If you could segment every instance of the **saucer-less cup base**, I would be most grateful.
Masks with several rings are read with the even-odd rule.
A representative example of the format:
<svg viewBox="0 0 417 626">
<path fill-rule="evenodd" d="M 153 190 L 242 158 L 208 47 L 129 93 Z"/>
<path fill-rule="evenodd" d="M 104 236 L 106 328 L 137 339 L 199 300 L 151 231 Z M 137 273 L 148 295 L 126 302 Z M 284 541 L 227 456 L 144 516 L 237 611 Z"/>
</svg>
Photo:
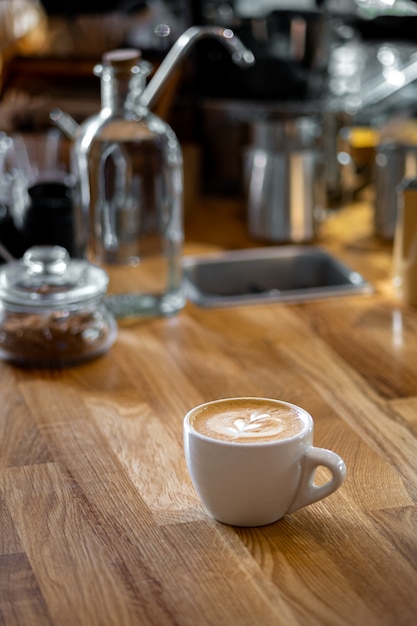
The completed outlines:
<svg viewBox="0 0 417 626">
<path fill-rule="evenodd" d="M 346 469 L 343 460 L 335 453 L 324 449 L 313 447 L 313 420 L 306 411 L 287 403 L 271 400 L 270 402 L 296 408 L 302 417 L 303 423 L 301 431 L 293 437 L 260 443 L 238 443 L 211 438 L 198 433 L 191 425 L 193 416 L 210 402 L 193 409 L 184 417 L 184 448 L 187 465 L 196 492 L 210 514 L 217 520 L 229 525 L 250 527 L 271 524 L 284 516 L 333 493 L 344 481 Z M 327 467 L 332 475 L 324 485 L 314 485 L 314 473 L 319 466 Z M 227 400 L 215 401 L 221 411 Z M 244 403 L 251 398 L 232 399 Z"/>
</svg>

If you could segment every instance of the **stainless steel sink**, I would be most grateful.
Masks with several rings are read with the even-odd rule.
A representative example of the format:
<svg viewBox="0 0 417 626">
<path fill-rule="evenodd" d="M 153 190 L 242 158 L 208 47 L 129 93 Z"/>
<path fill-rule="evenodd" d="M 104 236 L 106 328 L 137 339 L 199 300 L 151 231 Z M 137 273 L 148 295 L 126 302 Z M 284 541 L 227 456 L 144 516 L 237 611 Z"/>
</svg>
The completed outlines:
<svg viewBox="0 0 417 626">
<path fill-rule="evenodd" d="M 327 252 L 315 246 L 285 246 L 231 251 L 198 256 L 187 256 L 183 257 L 184 283 L 187 299 L 202 307 L 217 307 L 276 301 L 289 302 L 305 301 L 349 294 L 368 293 L 372 292 L 372 287 L 361 275 L 349 268 Z"/>
</svg>

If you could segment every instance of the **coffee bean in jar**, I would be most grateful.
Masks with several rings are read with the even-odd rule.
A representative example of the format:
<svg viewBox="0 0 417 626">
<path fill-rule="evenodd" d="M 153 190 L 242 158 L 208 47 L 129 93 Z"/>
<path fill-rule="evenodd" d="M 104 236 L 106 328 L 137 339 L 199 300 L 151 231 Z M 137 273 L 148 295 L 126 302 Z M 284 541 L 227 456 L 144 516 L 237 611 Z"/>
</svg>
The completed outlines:
<svg viewBox="0 0 417 626">
<path fill-rule="evenodd" d="M 11 262 L 1 268 L 0 273 L 0 359 L 19 365 L 30 367 L 59 367 L 73 365 L 104 354 L 114 343 L 117 333 L 117 326 L 114 318 L 104 305 L 103 297 L 107 290 L 108 276 L 103 270 L 83 260 L 70 259 L 68 252 L 60 246 L 36 246 L 27 250 L 21 260 Z"/>
</svg>

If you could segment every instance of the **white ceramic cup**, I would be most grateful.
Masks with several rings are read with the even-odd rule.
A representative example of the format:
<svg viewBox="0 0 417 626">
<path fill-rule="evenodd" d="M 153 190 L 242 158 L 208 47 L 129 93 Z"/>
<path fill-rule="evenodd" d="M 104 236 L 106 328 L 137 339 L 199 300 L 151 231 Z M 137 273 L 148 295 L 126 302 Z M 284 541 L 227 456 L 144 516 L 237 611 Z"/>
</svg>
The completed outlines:
<svg viewBox="0 0 417 626">
<path fill-rule="evenodd" d="M 184 418 L 184 448 L 187 465 L 192 482 L 198 495 L 210 514 L 217 520 L 230 525 L 250 527 L 270 524 L 290 513 L 328 496 L 341 486 L 345 478 L 346 470 L 344 461 L 334 452 L 313 446 L 313 420 L 310 414 L 300 407 L 278 400 L 263 398 L 240 397 L 222 399 L 202 404 L 189 411 Z M 229 432 L 236 428 L 240 432 L 239 441 L 233 440 L 233 434 L 226 440 L 219 439 L 217 433 L 201 434 L 197 419 L 208 412 L 226 420 L 232 406 L 234 414 Z M 285 423 L 288 415 L 295 415 L 299 422 L 294 432 L 285 434 L 277 432 L 275 437 L 273 423 Z M 325 484 L 315 485 L 314 480 L 315 470 L 322 465 L 332 474 Z M 266 427 L 266 438 L 256 428 L 270 418 L 272 419 Z M 254 406 L 250 416 L 244 414 Z"/>
</svg>

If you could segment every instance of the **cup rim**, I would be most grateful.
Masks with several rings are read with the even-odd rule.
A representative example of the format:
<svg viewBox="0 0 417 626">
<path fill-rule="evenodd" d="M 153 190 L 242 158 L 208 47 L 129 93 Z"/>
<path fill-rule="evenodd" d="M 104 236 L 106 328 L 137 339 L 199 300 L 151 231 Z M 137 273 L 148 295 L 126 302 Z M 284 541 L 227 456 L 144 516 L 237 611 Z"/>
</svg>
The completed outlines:
<svg viewBox="0 0 417 626">
<path fill-rule="evenodd" d="M 273 446 L 282 445 L 289 441 L 293 441 L 299 439 L 303 439 L 313 428 L 313 419 L 311 415 L 307 410 L 300 406 L 280 399 L 261 396 L 237 396 L 235 397 L 226 397 L 204 402 L 191 408 L 185 415 L 183 421 L 184 431 L 195 436 L 200 439 L 213 442 L 217 444 L 238 447 L 251 448 L 257 446 Z M 219 439 L 202 434 L 193 427 L 190 422 L 191 416 L 204 407 L 214 404 L 220 404 L 224 402 L 237 401 L 252 401 L 266 401 L 283 405 L 297 410 L 303 419 L 304 427 L 297 433 L 281 439 L 275 439 L 268 441 L 237 442 L 228 440 Z"/>
</svg>

